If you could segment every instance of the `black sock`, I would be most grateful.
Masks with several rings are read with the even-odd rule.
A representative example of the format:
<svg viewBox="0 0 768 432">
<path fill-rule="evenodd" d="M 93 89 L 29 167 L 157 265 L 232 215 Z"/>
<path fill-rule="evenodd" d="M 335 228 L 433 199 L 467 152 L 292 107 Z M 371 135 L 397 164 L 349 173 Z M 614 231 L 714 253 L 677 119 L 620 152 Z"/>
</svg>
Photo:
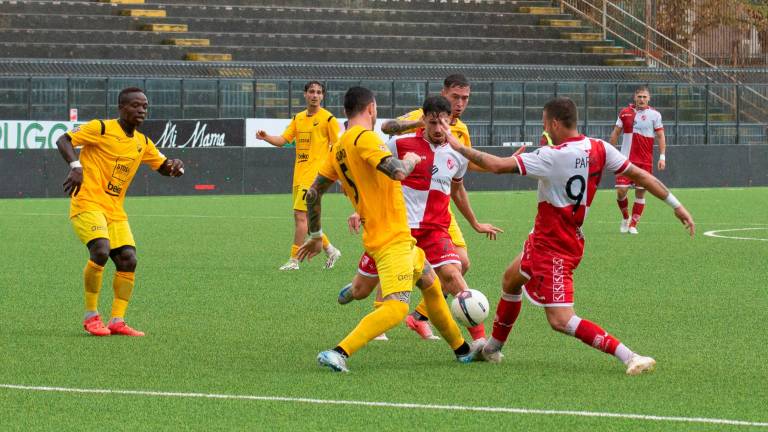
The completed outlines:
<svg viewBox="0 0 768 432">
<path fill-rule="evenodd" d="M 417 311 L 415 311 L 411 314 L 419 321 L 427 321 L 430 319 Z"/>
<path fill-rule="evenodd" d="M 460 356 L 468 354 L 470 351 L 470 347 L 467 343 L 466 340 L 461 346 L 454 350 L 454 352 L 456 356 Z"/>
<path fill-rule="evenodd" d="M 344 349 L 339 346 L 337 346 L 332 350 L 337 352 L 346 358 L 350 357 L 349 356 L 349 355 Z"/>
</svg>

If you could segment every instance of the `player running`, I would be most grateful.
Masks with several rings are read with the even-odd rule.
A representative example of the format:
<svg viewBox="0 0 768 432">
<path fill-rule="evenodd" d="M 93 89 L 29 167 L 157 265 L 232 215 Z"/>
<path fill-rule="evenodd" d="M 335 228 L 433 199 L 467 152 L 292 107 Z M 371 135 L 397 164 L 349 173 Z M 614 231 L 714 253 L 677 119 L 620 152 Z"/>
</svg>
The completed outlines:
<svg viewBox="0 0 768 432">
<path fill-rule="evenodd" d="M 543 117 L 544 128 L 550 135 L 555 145 L 551 147 L 543 147 L 534 152 L 503 158 L 468 148 L 454 141 L 449 141 L 452 147 L 471 161 L 495 173 L 518 173 L 538 180 L 538 210 L 533 229 L 522 250 L 503 275 L 502 296 L 498 304 L 491 337 L 482 351 L 483 358 L 492 362 L 500 362 L 503 356 L 501 351 L 520 312 L 522 292 L 536 305 L 543 306 L 549 323 L 554 330 L 576 337 L 588 345 L 615 356 L 625 364 L 627 374 L 636 375 L 653 369 L 656 363 L 653 358 L 638 355 L 596 324 L 581 318 L 574 311 L 574 291 L 572 274 L 583 257 L 584 237 L 581 228 L 604 170 L 626 176 L 672 207 L 675 214 L 693 237 L 695 228 L 691 215 L 657 178 L 634 165 L 614 147 L 603 141 L 586 137 L 577 132 L 577 107 L 569 98 L 560 97 L 550 101 L 544 106 Z"/>
<path fill-rule="evenodd" d="M 387 145 L 395 158 L 413 151 L 422 161 L 407 178 L 401 181 L 411 234 L 416 240 L 416 245 L 425 252 L 427 260 L 437 273 L 445 292 L 455 295 L 469 288 L 461 272 L 461 261 L 448 231 L 451 221 L 449 209 L 451 197 L 465 217 L 474 226 L 480 225 L 489 238 L 495 239 L 497 234 L 503 231 L 493 225 L 479 223 L 469 204 L 469 199 L 463 184 L 463 178 L 469 161 L 448 146 L 447 141 L 452 135 L 443 131 L 441 126 L 443 121 L 448 122 L 451 114 L 451 105 L 443 96 L 431 96 L 425 100 L 422 107 L 424 128 L 413 133 L 392 138 Z M 343 288 L 339 296 L 339 303 L 344 304 L 368 297 L 379 281 L 375 258 L 364 252 L 358 266 L 358 272 L 352 283 Z M 481 344 L 485 342 L 485 326 L 481 323 L 468 329 L 474 341 Z M 350 225 L 352 232 L 360 229 L 353 214 Z M 381 305 L 381 293 L 377 292 L 376 308 Z M 429 332 L 426 338 L 436 338 L 427 325 Z M 387 339 L 385 333 L 376 339 Z"/>
<path fill-rule="evenodd" d="M 321 106 L 325 91 L 324 85 L 317 81 L 310 81 L 304 85 L 304 95 L 307 106 L 305 110 L 295 115 L 283 134 L 278 136 L 269 135 L 263 130 L 257 131 L 257 138 L 277 147 L 281 147 L 295 140 L 296 154 L 293 182 L 293 203 L 295 230 L 289 260 L 278 269 L 282 270 L 299 270 L 299 264 L 296 254 L 300 246 L 304 243 L 307 233 L 307 212 L 306 193 L 317 175 L 318 170 L 328 156 L 330 149 L 338 140 L 340 130 L 338 122 L 334 115 Z M 332 268 L 341 256 L 341 252 L 331 244 L 327 236 L 323 235 L 322 240 L 327 257 L 324 268 Z"/>
<path fill-rule="evenodd" d="M 121 335 L 132 336 L 144 336 L 143 332 L 133 329 L 125 323 L 124 316 L 135 285 L 136 245 L 123 206 L 127 190 L 141 164 L 145 163 L 162 175 L 176 177 L 183 175 L 183 162 L 177 159 L 170 160 L 160 153 L 151 140 L 136 129 L 145 119 L 148 107 L 148 99 L 140 88 L 131 87 L 122 90 L 118 96 L 119 119 L 105 120 L 93 120 L 62 135 L 56 143 L 60 153 L 71 168 L 64 184 L 64 191 L 71 196 L 70 219 L 76 234 L 87 247 L 90 257 L 83 272 L 85 299 L 85 316 L 83 325 L 87 332 L 95 336 Z M 114 296 L 109 324 L 105 328 L 97 309 L 105 263 L 111 258 L 117 268 L 113 280 Z M 82 147 L 78 160 L 74 147 Z"/>
<path fill-rule="evenodd" d="M 620 112 L 614 129 L 609 139 L 611 144 L 616 145 L 619 135 L 622 134 L 621 153 L 626 157 L 637 167 L 651 173 L 653 172 L 653 157 L 654 135 L 658 141 L 660 154 L 657 168 L 662 172 L 666 167 L 665 155 L 666 143 L 661 114 L 649 106 L 650 94 L 647 87 L 642 86 L 635 89 L 634 102 Z M 617 202 L 622 215 L 622 221 L 620 227 L 620 233 L 638 234 L 637 225 L 643 212 L 645 204 L 645 189 L 641 186 L 634 183 L 630 178 L 621 175 L 616 177 Z M 633 205 L 631 219 L 628 210 L 628 202 L 627 193 L 630 186 L 635 187 L 635 201 Z"/>
<path fill-rule="evenodd" d="M 411 151 L 404 154 L 402 160 L 395 157 L 372 130 L 377 116 L 377 106 L 373 93 L 364 87 L 352 87 L 344 95 L 344 105 L 349 121 L 349 127 L 332 149 L 332 153 L 321 168 L 307 195 L 310 237 L 297 253 L 300 260 L 313 258 L 321 249 L 321 200 L 323 195 L 337 179 L 341 182 L 346 195 L 363 221 L 363 244 L 366 252 L 376 260 L 383 298 L 381 306 L 364 317 L 356 327 L 335 348 L 319 353 L 318 363 L 335 371 L 348 372 L 347 359 L 378 335 L 400 323 L 407 315 L 410 296 L 414 283 L 420 288 L 433 322 L 453 350 L 458 361 L 464 363 L 472 361 L 478 351 L 466 343 L 452 318 L 442 293 L 440 281 L 425 258 L 423 251 L 417 247 L 409 229 L 405 201 L 400 184 L 421 161 L 421 157 Z"/>
</svg>

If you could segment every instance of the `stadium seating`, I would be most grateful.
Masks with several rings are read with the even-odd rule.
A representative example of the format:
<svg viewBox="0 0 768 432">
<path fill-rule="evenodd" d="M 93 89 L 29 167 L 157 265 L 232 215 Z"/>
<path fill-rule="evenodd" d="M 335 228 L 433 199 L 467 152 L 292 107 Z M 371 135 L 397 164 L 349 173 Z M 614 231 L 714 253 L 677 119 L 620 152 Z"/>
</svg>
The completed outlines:
<svg viewBox="0 0 768 432">
<path fill-rule="evenodd" d="M 643 65 L 580 21 L 551 7 L 550 1 L 524 1 L 346 0 L 271 0 L 257 6 L 246 0 L 189 1 L 163 0 L 121 4 L 127 0 L 95 1 L 0 1 L 0 58 L 23 58 L 277 61 L 336 62 L 341 55 L 359 62 L 579 65 Z"/>
</svg>

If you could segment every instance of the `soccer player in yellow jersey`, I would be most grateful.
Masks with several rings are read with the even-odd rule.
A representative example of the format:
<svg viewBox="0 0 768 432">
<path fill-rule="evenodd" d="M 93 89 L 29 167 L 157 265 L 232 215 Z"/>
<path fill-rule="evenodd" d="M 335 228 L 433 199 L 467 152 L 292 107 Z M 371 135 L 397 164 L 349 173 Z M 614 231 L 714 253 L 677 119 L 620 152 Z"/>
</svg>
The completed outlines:
<svg viewBox="0 0 768 432">
<path fill-rule="evenodd" d="M 451 111 L 450 129 L 452 134 L 464 145 L 468 147 L 472 146 L 469 130 L 465 123 L 461 121 L 460 117 L 467 108 L 471 91 L 470 84 L 466 77 L 462 74 L 453 74 L 446 77 L 440 94 L 451 103 Z M 417 109 L 395 119 L 384 122 L 381 127 L 382 132 L 392 135 L 398 135 L 411 132 L 424 126 L 423 118 L 424 114 L 422 109 Z M 452 212 L 449 207 L 451 218 L 449 233 L 453 242 L 462 265 L 462 274 L 466 274 L 470 266 L 467 250 L 467 244 Z M 424 304 L 419 304 L 414 312 L 408 316 L 406 322 L 407 326 L 416 332 L 424 339 L 434 338 L 429 323 Z M 485 224 L 481 224 L 474 220 L 467 219 L 475 231 L 486 235 L 490 238 L 495 239 L 495 234 L 492 230 L 492 226 Z M 483 170 L 470 162 L 469 170 Z"/>
<path fill-rule="evenodd" d="M 64 191 L 71 196 L 70 219 L 76 234 L 87 247 L 90 255 L 84 271 L 85 309 L 84 329 L 94 336 L 122 335 L 131 336 L 144 336 L 143 332 L 138 331 L 125 324 L 124 317 L 134 286 L 134 274 L 137 263 L 135 242 L 123 206 L 126 192 L 140 165 L 145 163 L 162 175 L 176 177 L 184 175 L 182 160 L 170 160 L 159 152 L 152 141 L 136 129 L 145 119 L 148 107 L 147 97 L 140 88 L 130 87 L 121 91 L 118 97 L 119 119 L 105 120 L 93 120 L 62 135 L 57 141 L 57 146 L 64 159 L 71 167 L 64 184 Z M 110 257 L 117 268 L 113 281 L 114 296 L 109 324 L 105 328 L 97 309 L 104 267 Z M 78 160 L 74 147 L 82 147 Z"/>
<path fill-rule="evenodd" d="M 356 328 L 333 349 L 321 352 L 318 356 L 318 363 L 335 371 L 348 372 L 346 359 L 378 335 L 400 323 L 407 315 L 410 296 L 414 283 L 420 288 L 432 321 L 453 350 L 458 361 L 464 363 L 471 362 L 481 346 L 471 347 L 463 338 L 459 329 L 451 316 L 438 279 L 426 260 L 423 251 L 416 246 L 408 225 L 405 204 L 400 181 L 408 176 L 422 159 L 414 153 L 406 153 L 401 160 L 396 158 L 372 130 L 377 116 L 377 107 L 373 92 L 363 87 L 352 87 L 344 95 L 344 106 L 350 125 L 333 149 L 331 156 L 320 169 L 317 177 L 307 194 L 310 237 L 299 250 L 298 259 L 309 259 L 319 253 L 322 247 L 321 210 L 321 197 L 337 179 L 340 183 L 363 223 L 363 244 L 366 252 L 376 260 L 382 289 L 382 305 L 362 319 Z"/>
<path fill-rule="evenodd" d="M 337 119 L 328 111 L 321 107 L 325 89 L 321 82 L 311 81 L 304 86 L 304 93 L 307 109 L 295 115 L 291 122 L 281 136 L 271 136 L 261 129 L 257 133 L 257 138 L 263 140 L 276 147 L 281 147 L 295 140 L 296 154 L 293 182 L 293 205 L 295 226 L 294 237 L 289 260 L 279 270 L 298 270 L 300 265 L 295 255 L 307 236 L 307 214 L 306 193 L 317 175 L 318 170 L 329 154 L 331 146 L 338 141 L 340 129 Z M 322 239 L 327 258 L 324 268 L 332 268 L 341 255 L 340 251 L 331 244 L 325 234 Z"/>
</svg>

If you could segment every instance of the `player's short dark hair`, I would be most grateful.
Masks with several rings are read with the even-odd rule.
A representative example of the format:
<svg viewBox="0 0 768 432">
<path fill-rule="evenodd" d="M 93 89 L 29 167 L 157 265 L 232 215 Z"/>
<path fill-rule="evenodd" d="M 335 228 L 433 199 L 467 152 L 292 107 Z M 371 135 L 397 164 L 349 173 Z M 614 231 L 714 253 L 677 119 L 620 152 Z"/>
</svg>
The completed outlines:
<svg viewBox="0 0 768 432">
<path fill-rule="evenodd" d="M 440 95 L 434 95 L 426 98 L 422 106 L 422 108 L 424 115 L 431 114 L 437 114 L 444 113 L 451 114 L 452 111 L 450 102 L 444 97 Z"/>
<path fill-rule="evenodd" d="M 314 80 L 307 82 L 304 87 L 304 92 L 306 93 L 312 85 L 316 85 L 320 87 L 323 95 L 324 93 L 325 95 L 325 88 L 324 84 L 318 81 Z"/>
<path fill-rule="evenodd" d="M 452 74 L 446 77 L 443 83 L 444 88 L 448 89 L 454 87 L 461 87 L 461 88 L 470 86 L 468 79 L 462 74 Z"/>
<path fill-rule="evenodd" d="M 549 119 L 559 120 L 566 128 L 571 129 L 575 128 L 578 122 L 578 111 L 576 105 L 573 100 L 567 97 L 557 97 L 547 102 L 544 106 L 544 111 Z"/>
<path fill-rule="evenodd" d="M 143 89 L 136 87 L 128 87 L 123 89 L 122 89 L 118 96 L 118 105 L 122 105 L 126 103 L 128 103 L 128 96 L 129 94 L 138 93 L 144 93 Z"/>
<path fill-rule="evenodd" d="M 640 85 L 642 86 L 639 86 L 635 89 L 634 94 L 636 94 L 644 91 L 650 94 L 650 90 L 649 90 L 648 86 L 644 85 Z"/>
<path fill-rule="evenodd" d="M 367 88 L 359 86 L 354 86 L 347 90 L 344 96 L 344 107 L 347 118 L 350 118 L 360 113 L 370 104 L 376 100 L 373 92 Z"/>
</svg>

